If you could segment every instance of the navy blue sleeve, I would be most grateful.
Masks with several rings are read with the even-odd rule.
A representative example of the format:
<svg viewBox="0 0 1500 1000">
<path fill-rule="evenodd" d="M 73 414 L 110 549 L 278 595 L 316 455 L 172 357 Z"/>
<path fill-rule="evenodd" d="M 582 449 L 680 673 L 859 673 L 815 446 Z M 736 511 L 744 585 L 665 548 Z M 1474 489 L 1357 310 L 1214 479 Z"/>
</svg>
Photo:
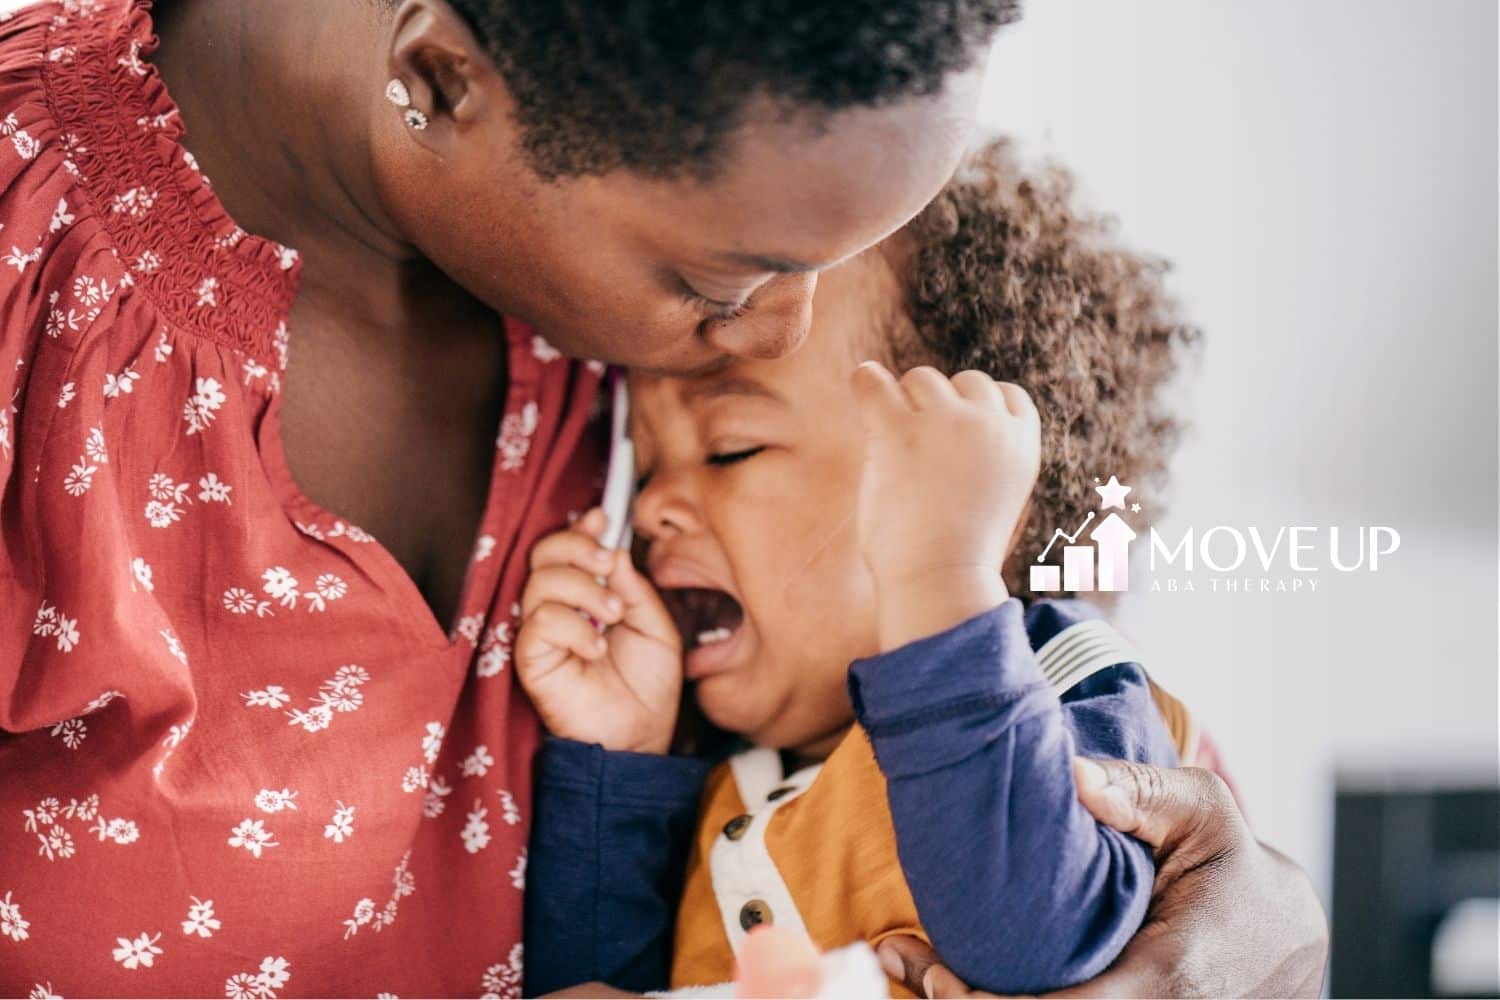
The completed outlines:
<svg viewBox="0 0 1500 1000">
<path fill-rule="evenodd" d="M 850 692 L 886 779 L 902 867 L 924 926 L 945 963 L 974 987 L 1004 993 L 1032 993 L 1074 985 L 1102 972 L 1121 951 L 1144 919 L 1154 877 L 1154 863 L 1144 843 L 1096 822 L 1077 800 L 1072 768 L 1074 753 L 1175 765 L 1175 750 L 1154 706 L 1143 670 L 1134 664 L 1114 665 L 1088 677 L 1060 700 L 1042 677 L 1019 601 L 1011 600 L 950 630 L 852 666 Z M 1043 631 L 1060 623 L 1037 621 Z"/>
<path fill-rule="evenodd" d="M 526 996 L 534 996 L 583 982 L 598 981 L 638 992 L 666 987 L 669 980 L 673 926 L 708 763 L 688 758 L 606 751 L 600 746 L 549 737 L 538 756 L 533 824 L 529 843 L 524 932 Z"/>
</svg>

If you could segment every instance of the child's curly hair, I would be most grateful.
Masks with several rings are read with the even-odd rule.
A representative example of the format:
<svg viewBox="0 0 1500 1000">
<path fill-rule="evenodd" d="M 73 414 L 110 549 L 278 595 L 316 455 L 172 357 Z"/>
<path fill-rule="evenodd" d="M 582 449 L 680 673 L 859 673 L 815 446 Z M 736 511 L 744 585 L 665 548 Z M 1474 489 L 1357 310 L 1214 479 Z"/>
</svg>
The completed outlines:
<svg viewBox="0 0 1500 1000">
<path fill-rule="evenodd" d="M 1183 321 L 1162 283 L 1168 262 L 1123 250 L 1114 241 L 1114 218 L 1072 210 L 1072 176 L 1059 166 L 1023 173 L 1010 142 L 997 138 L 973 153 L 947 188 L 892 241 L 887 253 L 906 293 L 905 314 L 888 348 L 898 371 L 925 363 L 949 374 L 972 367 L 1027 389 L 1041 415 L 1041 467 L 1030 510 L 1004 571 L 1011 594 L 1030 600 L 1029 569 L 1058 527 L 1070 530 L 1097 504 L 1096 481 L 1114 475 L 1133 488 L 1130 496 L 1153 521 L 1163 513 L 1158 496 L 1180 429 L 1162 394 L 1201 332 Z M 1047 561 L 1060 563 L 1062 545 L 1054 545 Z"/>
</svg>

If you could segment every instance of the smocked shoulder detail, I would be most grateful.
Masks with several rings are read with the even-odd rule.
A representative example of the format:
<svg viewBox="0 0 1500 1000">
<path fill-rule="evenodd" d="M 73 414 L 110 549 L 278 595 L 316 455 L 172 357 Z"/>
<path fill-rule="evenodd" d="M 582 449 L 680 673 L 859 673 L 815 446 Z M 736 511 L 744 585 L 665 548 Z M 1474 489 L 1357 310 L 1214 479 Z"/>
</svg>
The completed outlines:
<svg viewBox="0 0 1500 1000">
<path fill-rule="evenodd" d="M 151 297 L 166 319 L 181 331 L 199 334 L 281 369 L 285 367 L 286 319 L 296 292 L 301 263 L 295 250 L 245 232 L 229 216 L 180 140 L 185 131 L 178 109 L 148 58 L 158 44 L 150 19 L 151 0 L 68 0 L 54 7 L 44 47 L 38 55 L 46 100 L 72 173 L 138 288 Z"/>
</svg>

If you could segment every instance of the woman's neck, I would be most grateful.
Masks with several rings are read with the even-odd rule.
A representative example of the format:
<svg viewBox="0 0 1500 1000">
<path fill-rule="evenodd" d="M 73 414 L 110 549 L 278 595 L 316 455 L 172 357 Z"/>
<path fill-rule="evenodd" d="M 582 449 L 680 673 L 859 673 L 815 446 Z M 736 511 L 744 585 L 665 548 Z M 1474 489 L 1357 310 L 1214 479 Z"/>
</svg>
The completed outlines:
<svg viewBox="0 0 1500 1000">
<path fill-rule="evenodd" d="M 212 0 L 182 0 L 157 7 L 154 28 L 162 41 L 153 60 L 190 131 L 185 141 L 231 216 L 248 231 L 298 249 L 307 258 L 318 260 L 330 284 L 395 288 L 389 272 L 372 282 L 372 273 L 394 271 L 414 256 L 381 210 L 370 166 L 365 130 L 372 96 L 381 93 L 381 23 L 375 4 L 264 0 L 248 4 L 228 4 Z"/>
</svg>

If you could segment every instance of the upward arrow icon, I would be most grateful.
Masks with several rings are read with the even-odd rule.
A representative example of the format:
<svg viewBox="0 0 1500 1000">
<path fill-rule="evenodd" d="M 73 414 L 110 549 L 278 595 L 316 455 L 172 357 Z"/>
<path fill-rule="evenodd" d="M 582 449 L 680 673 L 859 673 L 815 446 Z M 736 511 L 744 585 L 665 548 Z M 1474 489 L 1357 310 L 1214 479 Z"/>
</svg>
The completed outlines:
<svg viewBox="0 0 1500 1000">
<path fill-rule="evenodd" d="M 1098 565 L 1096 579 L 1096 590 L 1121 592 L 1128 590 L 1128 545 L 1136 536 L 1136 532 L 1118 515 L 1112 512 L 1089 534 L 1098 548 Z"/>
</svg>

